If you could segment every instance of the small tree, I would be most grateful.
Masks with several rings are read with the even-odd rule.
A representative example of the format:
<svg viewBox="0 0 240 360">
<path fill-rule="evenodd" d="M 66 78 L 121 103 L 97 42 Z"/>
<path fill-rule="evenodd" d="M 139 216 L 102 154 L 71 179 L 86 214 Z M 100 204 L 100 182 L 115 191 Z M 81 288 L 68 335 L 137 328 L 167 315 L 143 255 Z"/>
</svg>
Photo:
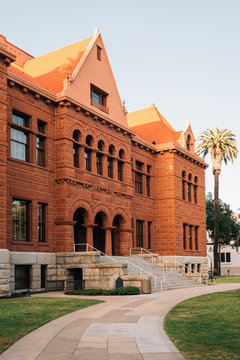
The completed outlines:
<svg viewBox="0 0 240 360">
<path fill-rule="evenodd" d="M 219 237 L 223 242 L 225 244 L 230 244 L 230 242 L 234 241 L 233 246 L 238 248 L 239 246 L 240 224 L 238 216 L 235 215 L 228 204 L 224 203 L 220 198 L 219 203 Z M 211 193 L 208 193 L 206 200 L 206 221 L 207 231 L 210 239 L 214 240 L 214 201 Z"/>
<path fill-rule="evenodd" d="M 218 252 L 219 230 L 219 176 L 221 172 L 221 164 L 223 160 L 226 164 L 230 161 L 232 162 L 237 156 L 238 150 L 236 144 L 236 137 L 231 131 L 226 129 L 222 130 L 216 129 L 214 130 L 207 129 L 199 135 L 198 140 L 199 142 L 196 150 L 199 155 L 202 154 L 204 158 L 209 154 L 211 155 L 212 165 L 212 169 L 214 177 L 214 274 L 218 276 L 219 268 L 218 264 L 219 262 Z"/>
</svg>

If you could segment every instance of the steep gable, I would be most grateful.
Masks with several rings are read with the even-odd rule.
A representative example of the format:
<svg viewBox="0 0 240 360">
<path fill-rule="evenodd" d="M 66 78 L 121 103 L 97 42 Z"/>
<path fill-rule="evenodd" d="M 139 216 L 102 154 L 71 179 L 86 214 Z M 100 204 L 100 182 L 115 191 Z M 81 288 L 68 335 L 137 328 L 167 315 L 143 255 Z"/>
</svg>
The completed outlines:
<svg viewBox="0 0 240 360">
<path fill-rule="evenodd" d="M 72 99 L 77 101 L 103 116 L 107 117 L 124 126 L 127 127 L 126 113 L 123 108 L 116 84 L 101 36 L 98 30 L 95 33 L 90 45 L 77 65 L 70 80 L 65 82 L 65 86 L 63 92 L 64 95 Z M 92 88 L 103 97 L 103 103 L 98 104 L 92 100 L 91 91 Z M 100 52 L 100 60 L 98 58 Z"/>
</svg>

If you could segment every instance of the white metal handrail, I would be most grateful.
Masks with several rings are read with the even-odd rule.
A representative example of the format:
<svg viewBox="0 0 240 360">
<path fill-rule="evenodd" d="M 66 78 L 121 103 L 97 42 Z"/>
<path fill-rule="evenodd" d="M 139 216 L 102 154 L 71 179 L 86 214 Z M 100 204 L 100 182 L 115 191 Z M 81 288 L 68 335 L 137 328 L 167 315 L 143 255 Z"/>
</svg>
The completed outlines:
<svg viewBox="0 0 240 360">
<path fill-rule="evenodd" d="M 158 262 L 159 260 L 159 259 L 166 264 L 166 272 L 168 269 L 168 263 L 174 263 L 175 267 L 175 271 L 178 271 L 178 266 L 182 269 L 184 266 L 184 269 L 187 269 L 187 275 L 189 278 L 191 273 L 195 273 L 198 274 L 200 284 L 202 284 L 202 274 L 196 270 L 190 269 L 190 267 L 184 264 L 178 262 L 174 260 L 167 260 L 159 256 L 159 254 L 157 254 L 153 253 L 148 250 L 141 247 L 137 247 L 133 248 L 130 248 L 130 256 L 133 256 L 132 253 L 135 250 L 139 250 L 142 257 L 144 252 L 148 253 L 152 255 L 152 262 L 153 264 L 153 259 L 154 257 L 158 258 Z"/>
<path fill-rule="evenodd" d="M 98 253 L 102 254 L 111 260 L 116 263 L 116 260 L 111 257 L 112 256 L 107 255 L 103 252 L 99 250 L 91 245 L 87 243 L 81 243 L 79 244 L 74 244 L 74 248 L 75 252 L 77 252 L 76 250 L 76 246 L 86 246 L 86 251 L 88 252 L 89 250 L 88 249 L 89 247 L 95 251 L 100 252 Z"/>
<path fill-rule="evenodd" d="M 141 276 L 143 271 L 144 272 L 154 277 L 154 280 L 155 290 L 157 290 L 156 288 L 157 284 L 157 280 L 158 278 L 161 282 L 161 292 L 162 290 L 162 285 L 164 281 L 165 283 L 165 277 L 158 277 L 152 273 L 127 260 L 125 260 L 123 261 L 134 266 L 140 270 L 140 274 Z M 89 251 L 88 248 L 89 247 L 93 249 L 93 250 L 98 252 L 102 254 L 108 258 L 110 258 L 113 262 L 117 263 L 117 261 L 110 256 L 105 254 L 105 253 L 97 249 L 91 245 L 87 243 L 82 243 L 80 244 L 75 244 L 74 247 L 75 253 L 76 251 L 76 245 L 79 246 L 86 246 L 86 251 Z"/>
</svg>

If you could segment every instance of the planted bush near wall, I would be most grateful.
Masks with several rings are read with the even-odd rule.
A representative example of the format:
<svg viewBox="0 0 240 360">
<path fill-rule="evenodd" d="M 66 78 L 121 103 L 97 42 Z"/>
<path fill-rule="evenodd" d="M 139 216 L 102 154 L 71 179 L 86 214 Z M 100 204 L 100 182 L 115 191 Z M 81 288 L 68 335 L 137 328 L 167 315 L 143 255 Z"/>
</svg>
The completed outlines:
<svg viewBox="0 0 240 360">
<path fill-rule="evenodd" d="M 66 295 L 93 295 L 91 296 L 100 295 L 136 295 L 140 294 L 140 290 L 136 287 L 130 286 L 126 286 L 128 287 L 124 287 L 111 290 L 97 289 L 80 289 L 76 290 L 68 291 L 65 292 Z"/>
</svg>

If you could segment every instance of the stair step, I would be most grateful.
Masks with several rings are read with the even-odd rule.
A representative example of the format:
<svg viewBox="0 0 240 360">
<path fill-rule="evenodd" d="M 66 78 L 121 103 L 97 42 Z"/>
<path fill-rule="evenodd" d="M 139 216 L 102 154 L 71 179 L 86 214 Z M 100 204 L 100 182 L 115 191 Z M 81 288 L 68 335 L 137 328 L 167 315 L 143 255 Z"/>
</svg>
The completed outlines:
<svg viewBox="0 0 240 360">
<path fill-rule="evenodd" d="M 128 275 L 140 275 L 140 272 L 143 276 L 145 274 L 150 276 L 152 275 L 151 283 L 152 285 L 152 289 L 155 290 L 155 276 L 157 277 L 156 284 L 156 290 L 159 290 L 161 287 L 161 279 L 165 278 L 165 282 L 162 282 L 162 288 L 166 290 L 166 289 L 183 288 L 197 286 L 200 284 L 198 282 L 191 278 L 186 277 L 184 273 L 182 273 L 175 271 L 167 270 L 163 270 L 157 265 L 149 262 L 143 258 L 134 256 L 112 256 L 113 262 L 125 263 L 128 265 L 127 270 Z M 112 262 L 110 258 L 104 256 L 100 256 L 100 263 L 110 263 Z M 140 266 L 141 270 L 137 268 Z"/>
</svg>

